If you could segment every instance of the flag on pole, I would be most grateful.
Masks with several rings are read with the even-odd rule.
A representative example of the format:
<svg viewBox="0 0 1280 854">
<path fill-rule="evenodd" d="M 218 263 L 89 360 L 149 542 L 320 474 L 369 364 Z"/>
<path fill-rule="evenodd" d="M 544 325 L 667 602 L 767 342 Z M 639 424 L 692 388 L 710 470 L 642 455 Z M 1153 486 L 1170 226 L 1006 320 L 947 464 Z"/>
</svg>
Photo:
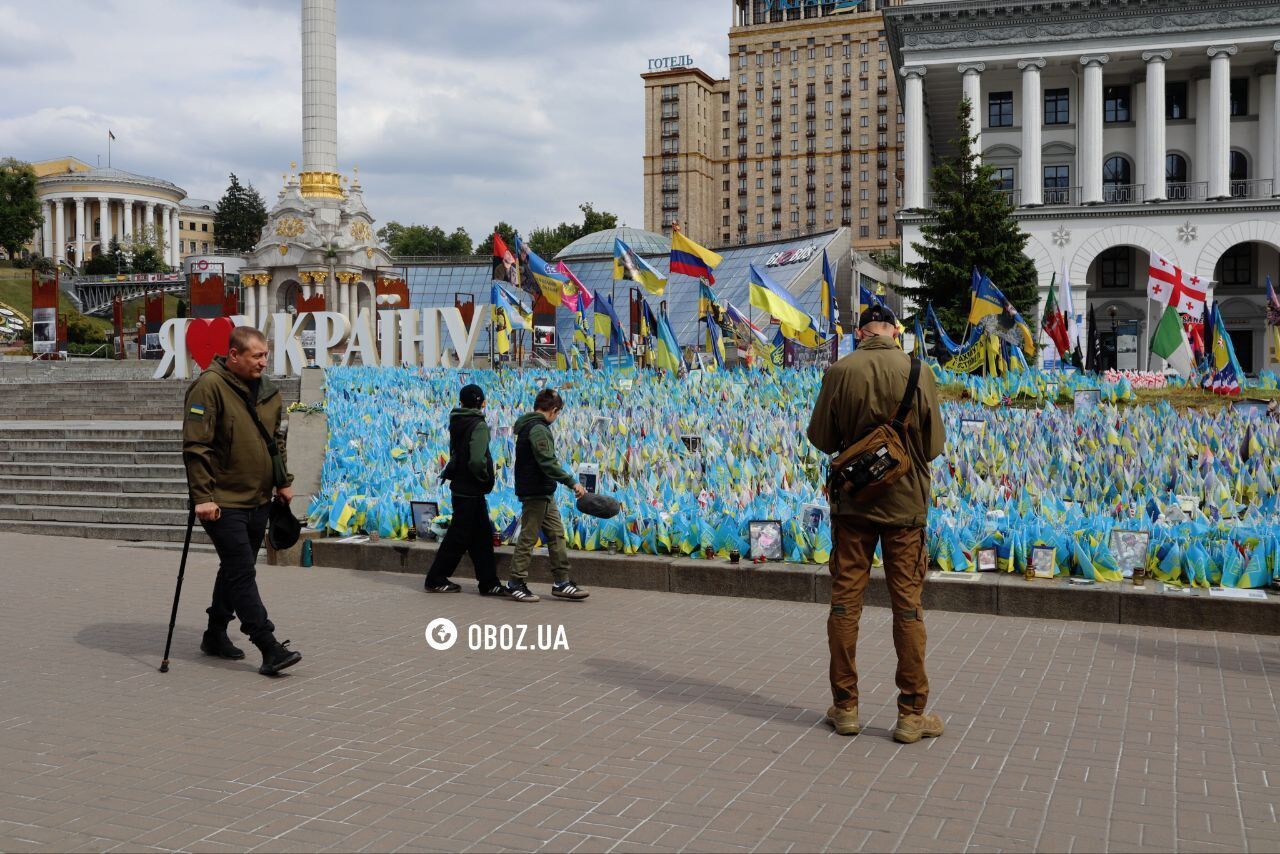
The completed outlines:
<svg viewBox="0 0 1280 854">
<path fill-rule="evenodd" d="M 1212 310 L 1213 320 L 1213 340 L 1210 357 L 1210 368 L 1212 372 L 1209 381 L 1209 387 L 1215 394 L 1235 396 L 1241 393 L 1241 380 L 1243 372 L 1234 352 L 1233 344 L 1227 332 L 1222 316 L 1215 302 Z"/>
<path fill-rule="evenodd" d="M 492 279 L 506 282 L 519 286 L 518 266 L 514 256 L 499 233 L 495 230 L 493 237 Z"/>
<path fill-rule="evenodd" d="M 843 331 L 839 323 L 839 309 L 835 289 L 835 281 L 830 266 L 825 247 L 823 253 L 822 278 L 820 289 L 820 315 L 822 323 L 820 331 L 823 338 L 827 338 L 832 335 L 841 336 Z"/>
<path fill-rule="evenodd" d="M 754 264 L 750 264 L 749 291 L 751 305 L 768 313 L 778 320 L 782 335 L 807 347 L 816 348 L 821 342 L 817 324 L 814 319 L 801 309 L 787 290 L 774 281 Z"/>
<path fill-rule="evenodd" d="M 722 315 L 722 311 L 715 299 L 714 292 L 703 282 L 700 286 L 700 316 L 706 326 L 707 348 L 715 357 L 716 366 L 723 369 L 724 365 L 724 345 L 719 319 Z"/>
<path fill-rule="evenodd" d="M 524 261 L 526 268 L 539 288 L 543 297 L 553 306 L 562 306 L 566 286 L 570 284 L 568 279 L 552 268 L 517 235 L 516 239 L 518 256 Z"/>
<path fill-rule="evenodd" d="M 1168 260 L 1153 251 L 1150 255 L 1147 291 L 1148 298 L 1165 305 L 1172 305 L 1181 313 L 1191 313 L 1203 307 L 1206 298 L 1207 284 L 1197 276 L 1186 277 L 1183 271 Z"/>
<path fill-rule="evenodd" d="M 1061 360 L 1065 361 L 1069 358 L 1070 350 L 1070 343 L 1064 318 L 1059 310 L 1055 286 L 1056 282 L 1051 282 L 1042 319 L 1042 327 L 1054 345 Z"/>
<path fill-rule="evenodd" d="M 683 366 L 683 362 L 679 346 L 665 314 L 656 315 L 656 326 L 654 332 L 654 364 L 660 368 L 678 374 Z"/>
<path fill-rule="evenodd" d="M 613 354 L 630 350 L 626 334 L 612 304 L 606 297 L 596 290 L 594 302 L 594 328 L 595 332 L 607 338 L 609 342 L 609 352 Z"/>
<path fill-rule="evenodd" d="M 530 310 L 525 308 L 517 296 L 499 283 L 495 282 L 491 287 L 491 303 L 501 309 L 505 311 L 507 319 L 513 328 L 518 327 L 532 330 L 532 314 Z"/>
<path fill-rule="evenodd" d="M 1191 375 L 1193 368 L 1193 354 L 1181 321 L 1181 317 L 1173 306 L 1167 306 L 1156 328 L 1150 344 L 1151 352 L 1163 359 L 1181 375 L 1185 377 Z"/>
<path fill-rule="evenodd" d="M 1271 327 L 1272 347 L 1272 362 L 1280 362 L 1280 301 L 1269 274 L 1266 279 L 1266 303 L 1267 324 Z"/>
<path fill-rule="evenodd" d="M 563 287 L 563 305 L 571 310 L 580 312 L 590 307 L 593 301 L 590 292 L 563 261 L 559 261 L 554 269 L 568 281 Z"/>
<path fill-rule="evenodd" d="M 614 249 L 614 272 L 613 277 L 614 281 L 629 280 L 642 285 L 651 295 L 662 296 L 668 279 L 637 254 L 622 240 L 615 238 Z"/>
<path fill-rule="evenodd" d="M 116 139 L 113 132 L 109 129 L 109 139 L 113 141 Z"/>
<path fill-rule="evenodd" d="M 670 268 L 671 273 L 680 273 L 695 278 L 704 278 L 711 284 L 716 284 L 712 270 L 722 262 L 722 256 L 700 245 L 683 235 L 679 230 L 675 229 L 671 237 Z"/>
<path fill-rule="evenodd" d="M 1067 263 L 1063 262 L 1063 274 L 1059 286 L 1059 311 L 1063 315 L 1069 349 L 1069 353 L 1060 353 L 1060 359 L 1068 361 L 1079 369 L 1083 369 L 1083 359 L 1081 351 L 1081 331 L 1077 322 L 1073 304 L 1073 300 Z"/>
</svg>

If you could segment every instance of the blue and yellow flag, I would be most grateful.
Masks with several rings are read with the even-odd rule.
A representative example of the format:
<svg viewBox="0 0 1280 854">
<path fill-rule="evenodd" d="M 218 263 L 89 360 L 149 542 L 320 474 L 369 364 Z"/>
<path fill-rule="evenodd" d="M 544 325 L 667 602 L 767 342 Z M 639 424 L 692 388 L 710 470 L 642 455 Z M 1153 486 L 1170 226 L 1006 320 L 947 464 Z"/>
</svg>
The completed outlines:
<svg viewBox="0 0 1280 854">
<path fill-rule="evenodd" d="M 675 229 L 671 237 L 670 267 L 671 273 L 681 273 L 692 277 L 705 279 L 711 284 L 716 283 L 712 270 L 722 262 L 722 256 L 700 245 L 683 235 L 679 230 Z"/>
<path fill-rule="evenodd" d="M 657 315 L 654 333 L 654 364 L 659 368 L 678 374 L 683 366 L 682 355 L 677 341 L 665 315 Z"/>
<path fill-rule="evenodd" d="M 980 279 L 977 288 L 973 290 L 971 308 L 968 320 L 969 325 L 977 325 L 984 317 L 1003 314 L 1007 301 L 1002 293 L 987 276 L 983 275 Z"/>
<path fill-rule="evenodd" d="M 821 334 L 825 339 L 833 335 L 838 337 L 844 334 L 839 321 L 839 309 L 835 289 L 835 279 L 830 266 L 825 247 L 823 253 L 822 278 L 820 289 L 820 314 L 822 321 Z"/>
<path fill-rule="evenodd" d="M 816 348 L 822 343 L 817 324 L 814 319 L 798 306 L 786 288 L 778 284 L 755 265 L 751 263 L 749 285 L 751 305 L 768 313 L 779 321 L 781 334 L 809 348 Z"/>
<path fill-rule="evenodd" d="M 615 238 L 614 251 L 614 270 L 613 277 L 614 281 L 629 280 L 642 285 L 651 295 L 662 296 L 668 279 L 637 254 L 622 240 Z"/>
<path fill-rule="evenodd" d="M 614 309 L 612 302 L 604 295 L 596 290 L 594 304 L 594 328 L 596 333 L 606 337 L 609 342 L 609 353 L 615 355 L 621 352 L 630 350 L 627 334 Z"/>
<path fill-rule="evenodd" d="M 715 300 L 714 294 L 706 284 L 700 284 L 700 316 L 706 325 L 707 343 L 707 348 L 715 356 L 715 366 L 720 369 L 724 369 L 725 353 L 722 331 L 718 321 L 721 311 Z"/>
<path fill-rule="evenodd" d="M 1244 373 L 1234 351 L 1233 343 L 1227 331 L 1216 300 L 1212 308 L 1213 320 L 1213 338 L 1210 356 L 1211 370 L 1209 381 L 1209 387 L 1214 393 L 1222 395 L 1239 395 L 1241 391 L 1241 379 Z"/>
<path fill-rule="evenodd" d="M 553 306 L 561 306 L 566 288 L 573 289 L 569 279 L 547 264 L 517 234 L 516 239 L 517 253 L 539 288 L 543 297 Z"/>
<path fill-rule="evenodd" d="M 503 285 L 495 281 L 491 287 L 491 302 L 495 307 L 503 310 L 512 328 L 532 329 L 532 314 L 530 310 L 525 308 L 518 297 Z"/>
</svg>

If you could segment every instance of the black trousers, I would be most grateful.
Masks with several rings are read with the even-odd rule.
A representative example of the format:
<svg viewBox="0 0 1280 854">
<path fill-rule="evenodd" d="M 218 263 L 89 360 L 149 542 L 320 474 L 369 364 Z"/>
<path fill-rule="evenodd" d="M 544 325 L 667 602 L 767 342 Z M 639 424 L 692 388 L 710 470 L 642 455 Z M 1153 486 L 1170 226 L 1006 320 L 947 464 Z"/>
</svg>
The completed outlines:
<svg viewBox="0 0 1280 854">
<path fill-rule="evenodd" d="M 427 583 L 438 583 L 448 579 L 456 569 L 463 555 L 468 553 L 474 566 L 476 579 L 482 589 L 487 589 L 499 583 L 496 571 L 493 539 L 494 533 L 485 497 L 472 497 L 453 495 L 453 516 L 436 556 L 427 574 Z"/>
<path fill-rule="evenodd" d="M 240 618 L 241 630 L 259 647 L 273 638 L 274 626 L 269 619 L 256 584 L 256 558 L 267 528 L 270 503 L 255 509 L 223 508 L 219 520 L 201 523 L 215 546 L 220 562 L 210 606 L 207 610 L 210 630 L 225 631 L 234 616 Z"/>
</svg>

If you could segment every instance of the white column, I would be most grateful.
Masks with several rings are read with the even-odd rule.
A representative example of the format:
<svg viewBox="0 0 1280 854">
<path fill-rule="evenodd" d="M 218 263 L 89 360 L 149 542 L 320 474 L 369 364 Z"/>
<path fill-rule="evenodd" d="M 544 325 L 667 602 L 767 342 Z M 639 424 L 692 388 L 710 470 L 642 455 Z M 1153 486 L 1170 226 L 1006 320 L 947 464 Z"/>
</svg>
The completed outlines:
<svg viewBox="0 0 1280 854">
<path fill-rule="evenodd" d="M 40 255 L 47 257 L 53 257 L 55 253 L 53 250 L 55 237 L 53 233 L 54 213 L 54 208 L 53 203 L 49 201 L 45 201 L 42 206 L 43 213 L 42 236 L 42 243 L 40 249 Z"/>
<path fill-rule="evenodd" d="M 1230 57 L 1239 51 L 1235 45 L 1209 47 L 1207 51 L 1210 61 L 1209 102 L 1208 171 L 1209 177 L 1208 198 L 1213 199 L 1227 198 L 1230 194 L 1228 162 L 1230 147 L 1231 118 L 1230 113 Z"/>
<path fill-rule="evenodd" d="M 1109 54 L 1083 56 L 1079 59 L 1084 68 L 1078 158 L 1078 168 L 1081 187 L 1081 200 L 1083 204 L 1100 203 L 1102 199 L 1103 129 L 1103 75 L 1102 66 L 1109 61 Z"/>
<path fill-rule="evenodd" d="M 337 172 L 336 65 L 336 0 L 303 0 L 301 36 L 302 51 L 303 121 L 303 172 Z"/>
<path fill-rule="evenodd" d="M 123 203 L 122 224 L 122 230 L 123 240 L 132 240 L 134 232 L 133 223 L 133 201 L 130 199 L 125 199 Z"/>
<path fill-rule="evenodd" d="M 1166 152 L 1165 63 L 1172 57 L 1172 51 L 1168 50 L 1143 52 L 1142 58 L 1147 65 L 1146 70 L 1145 157 L 1146 161 L 1145 196 L 1147 201 L 1166 199 Z"/>
<path fill-rule="evenodd" d="M 169 255 L 171 264 L 177 269 L 182 265 L 182 242 L 178 237 L 179 228 L 178 221 L 179 206 L 175 205 L 169 209 Z"/>
<path fill-rule="evenodd" d="M 1272 84 L 1274 91 L 1274 96 L 1271 101 L 1271 130 L 1270 135 L 1271 147 L 1269 152 L 1264 151 L 1264 159 L 1269 153 L 1273 166 L 1273 195 L 1280 196 L 1280 41 L 1276 41 L 1272 47 L 1276 54 L 1276 73 L 1273 77 Z"/>
<path fill-rule="evenodd" d="M 337 286 L 337 299 L 334 305 L 330 310 L 338 312 L 346 316 L 350 317 L 349 306 L 349 285 L 339 279 Z"/>
<path fill-rule="evenodd" d="M 154 237 L 155 233 L 155 212 L 156 204 L 152 202 L 146 202 L 144 212 L 144 226 Z"/>
<path fill-rule="evenodd" d="M 1147 173 L 1147 165 L 1148 161 L 1147 148 L 1148 139 L 1146 118 L 1147 114 L 1146 82 L 1135 77 L 1133 87 L 1133 98 L 1131 106 L 1131 115 L 1134 119 L 1135 139 L 1130 183 L 1135 184 L 1143 184 Z"/>
<path fill-rule="evenodd" d="M 1208 183 L 1209 178 L 1209 124 L 1211 119 L 1209 101 L 1209 80 L 1203 77 L 1194 80 L 1195 94 L 1195 132 L 1196 148 L 1192 166 L 1192 181 Z"/>
<path fill-rule="evenodd" d="M 958 65 L 957 69 L 962 75 L 962 85 L 963 97 L 969 101 L 970 107 L 970 133 L 974 140 L 973 147 L 975 158 L 980 161 L 982 152 L 981 137 L 982 128 L 981 107 L 981 74 L 985 69 L 985 63 L 978 62 Z"/>
<path fill-rule="evenodd" d="M 1259 180 L 1273 180 L 1272 193 L 1277 193 L 1275 184 L 1277 162 L 1276 155 L 1276 120 L 1277 114 L 1276 105 L 1276 63 L 1268 63 L 1260 66 L 1257 71 L 1260 87 L 1259 114 L 1258 120 L 1259 140 L 1256 175 Z"/>
<path fill-rule="evenodd" d="M 1043 202 L 1042 139 L 1043 105 L 1040 71 L 1047 64 L 1043 58 L 1019 60 L 1017 64 L 1022 73 L 1021 200 L 1023 206 L 1040 206 Z"/>
<path fill-rule="evenodd" d="M 65 203 L 63 199 L 57 199 L 54 203 L 55 208 L 54 229 L 54 251 L 50 257 L 64 261 L 66 254 L 67 232 L 65 214 Z"/>
<path fill-rule="evenodd" d="M 241 308 L 241 312 L 250 318 L 250 325 L 257 326 L 256 276 L 241 276 L 242 289 L 244 294 L 244 304 Z"/>
<path fill-rule="evenodd" d="M 904 67 L 901 71 L 904 81 L 905 154 L 904 171 L 904 206 L 907 210 L 924 208 L 925 162 L 924 152 L 925 122 L 923 102 L 923 78 L 927 70 L 922 66 Z"/>
<path fill-rule="evenodd" d="M 101 226 L 100 241 L 101 253 L 105 256 L 113 236 L 111 219 L 110 200 L 108 197 L 98 197 L 99 215 Z"/>
<path fill-rule="evenodd" d="M 75 212 L 76 222 L 75 226 L 76 262 L 76 267 L 83 269 L 84 261 L 85 235 L 86 224 L 85 219 L 85 197 L 75 197 Z"/>
</svg>

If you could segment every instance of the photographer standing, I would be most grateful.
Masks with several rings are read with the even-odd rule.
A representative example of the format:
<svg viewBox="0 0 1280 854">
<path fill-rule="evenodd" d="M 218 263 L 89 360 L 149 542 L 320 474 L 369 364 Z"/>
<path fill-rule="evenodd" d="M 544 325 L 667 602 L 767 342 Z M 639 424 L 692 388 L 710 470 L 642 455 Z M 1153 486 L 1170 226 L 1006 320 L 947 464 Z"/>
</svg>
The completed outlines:
<svg viewBox="0 0 1280 854">
<path fill-rule="evenodd" d="M 897 655 L 898 721 L 892 737 L 903 744 L 943 734 L 943 722 L 938 715 L 925 713 L 929 689 L 924 665 L 926 638 L 921 599 L 927 566 L 926 525 L 931 486 L 930 461 L 944 451 L 945 433 L 938 406 L 934 376 L 928 366 L 919 367 L 915 393 L 907 396 L 914 360 L 896 345 L 897 326 L 892 312 L 885 306 L 873 306 L 860 315 L 857 349 L 831 367 L 824 376 L 807 433 L 812 444 L 825 453 L 836 454 L 882 426 L 892 423 L 901 405 L 909 405 L 901 437 L 910 468 L 871 500 L 830 491 L 834 543 L 830 565 L 832 580 L 831 607 L 827 625 L 830 654 L 830 676 L 834 703 L 826 715 L 840 735 L 854 735 L 860 731 L 855 655 L 864 594 L 877 542 L 881 545 L 885 573 L 891 600 L 893 640 Z"/>
<path fill-rule="evenodd" d="M 234 660 L 244 659 L 244 652 L 231 643 L 226 631 L 233 617 L 239 617 L 242 630 L 263 655 L 260 673 L 272 676 L 300 661 L 302 654 L 277 641 L 256 584 L 256 558 L 267 528 L 272 499 L 291 503 L 293 492 L 284 454 L 283 406 L 278 387 L 264 375 L 269 345 L 259 330 L 243 326 L 232 330 L 227 357 L 218 356 L 187 390 L 183 420 L 183 454 L 190 496 L 196 515 L 214 545 L 220 561 L 201 650 L 211 656 Z"/>
</svg>

